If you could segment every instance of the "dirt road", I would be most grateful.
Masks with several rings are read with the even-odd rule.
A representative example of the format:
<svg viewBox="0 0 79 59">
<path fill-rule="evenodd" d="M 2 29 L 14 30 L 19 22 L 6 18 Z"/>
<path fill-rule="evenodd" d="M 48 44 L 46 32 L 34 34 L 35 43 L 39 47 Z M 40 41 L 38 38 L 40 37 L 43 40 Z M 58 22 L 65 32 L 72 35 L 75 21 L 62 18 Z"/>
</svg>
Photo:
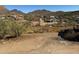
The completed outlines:
<svg viewBox="0 0 79 59">
<path fill-rule="evenodd" d="M 3 41 L 3 44 L 1 41 L 0 46 L 0 53 L 79 53 L 79 43 L 77 42 L 71 42 L 58 40 L 57 35 L 57 33 L 53 32 L 55 33 L 46 33 L 32 34 L 26 34 L 18 38 L 15 38 L 19 40 L 13 40 L 15 39 L 7 41 Z"/>
</svg>

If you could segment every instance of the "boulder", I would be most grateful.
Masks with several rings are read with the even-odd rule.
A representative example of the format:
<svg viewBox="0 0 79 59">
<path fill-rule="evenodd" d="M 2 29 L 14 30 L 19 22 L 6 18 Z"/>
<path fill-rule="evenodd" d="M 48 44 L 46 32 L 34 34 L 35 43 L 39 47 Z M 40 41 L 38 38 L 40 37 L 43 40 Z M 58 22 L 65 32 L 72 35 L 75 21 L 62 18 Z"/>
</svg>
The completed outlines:
<svg viewBox="0 0 79 59">
<path fill-rule="evenodd" d="M 79 29 L 64 29 L 66 30 L 62 30 L 58 32 L 58 36 L 62 38 L 63 40 L 74 41 L 78 41 L 79 43 Z"/>
</svg>

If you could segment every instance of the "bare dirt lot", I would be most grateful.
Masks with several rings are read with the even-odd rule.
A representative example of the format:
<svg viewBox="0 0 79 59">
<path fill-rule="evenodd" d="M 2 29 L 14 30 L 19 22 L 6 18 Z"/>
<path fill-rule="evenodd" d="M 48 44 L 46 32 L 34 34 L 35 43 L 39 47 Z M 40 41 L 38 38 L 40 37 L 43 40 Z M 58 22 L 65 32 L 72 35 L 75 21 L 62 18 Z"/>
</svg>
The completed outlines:
<svg viewBox="0 0 79 59">
<path fill-rule="evenodd" d="M 0 42 L 0 53 L 40 53 L 44 54 L 51 53 L 79 53 L 79 43 L 78 42 L 74 42 L 64 41 L 58 40 L 57 35 L 57 33 L 55 32 L 51 33 L 44 33 L 30 34 L 25 34 L 22 36 L 18 38 L 12 39 L 14 40 L 4 41 L 4 40 Z M 19 40 L 16 40 L 17 39 Z"/>
</svg>

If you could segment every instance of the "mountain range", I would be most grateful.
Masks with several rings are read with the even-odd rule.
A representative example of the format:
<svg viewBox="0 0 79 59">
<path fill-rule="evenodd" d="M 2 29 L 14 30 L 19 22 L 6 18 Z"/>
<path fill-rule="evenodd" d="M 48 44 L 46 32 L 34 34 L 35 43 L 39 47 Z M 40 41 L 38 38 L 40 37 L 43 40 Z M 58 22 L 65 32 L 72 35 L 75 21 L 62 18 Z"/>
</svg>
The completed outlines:
<svg viewBox="0 0 79 59">
<path fill-rule="evenodd" d="M 25 13 L 21 11 L 16 9 L 10 10 L 9 10 L 3 6 L 0 6 L 0 14 L 3 14 L 13 12 L 24 15 L 26 19 L 28 18 L 33 19 L 37 19 L 42 16 L 57 16 L 61 18 L 73 19 L 73 15 L 74 17 L 78 16 L 79 18 L 79 10 L 77 11 L 66 11 L 68 12 L 60 11 L 55 11 L 55 12 L 43 9 L 41 10 L 35 10 L 31 12 Z"/>
</svg>

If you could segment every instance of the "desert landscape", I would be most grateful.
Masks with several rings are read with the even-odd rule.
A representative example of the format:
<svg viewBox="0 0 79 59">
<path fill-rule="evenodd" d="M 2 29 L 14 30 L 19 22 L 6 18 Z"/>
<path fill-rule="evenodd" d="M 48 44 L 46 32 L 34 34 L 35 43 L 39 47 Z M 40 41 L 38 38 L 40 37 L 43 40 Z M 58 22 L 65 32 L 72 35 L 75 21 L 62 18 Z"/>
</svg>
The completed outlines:
<svg viewBox="0 0 79 59">
<path fill-rule="evenodd" d="M 39 6 L 39 4 L 37 8 L 37 6 L 29 6 L 25 5 L 21 6 L 6 5 L 7 6 L 0 6 L 0 54 L 72 54 L 79 53 L 79 11 L 77 10 L 73 11 L 75 10 L 69 10 L 69 8 L 67 7 L 71 7 L 69 6 L 52 6 L 54 7 L 50 6 Z M 56 7 L 61 7 L 56 11 L 57 10 L 51 11 L 54 9 L 51 9 Z M 68 10 L 68 11 L 63 10 L 62 8 L 64 8 L 64 7 L 68 8 Z M 62 11 L 59 11 L 60 8 Z M 32 8 L 33 10 L 29 9 Z M 73 8 L 75 8 L 74 5 Z M 26 9 L 23 9 L 24 8 Z"/>
</svg>

